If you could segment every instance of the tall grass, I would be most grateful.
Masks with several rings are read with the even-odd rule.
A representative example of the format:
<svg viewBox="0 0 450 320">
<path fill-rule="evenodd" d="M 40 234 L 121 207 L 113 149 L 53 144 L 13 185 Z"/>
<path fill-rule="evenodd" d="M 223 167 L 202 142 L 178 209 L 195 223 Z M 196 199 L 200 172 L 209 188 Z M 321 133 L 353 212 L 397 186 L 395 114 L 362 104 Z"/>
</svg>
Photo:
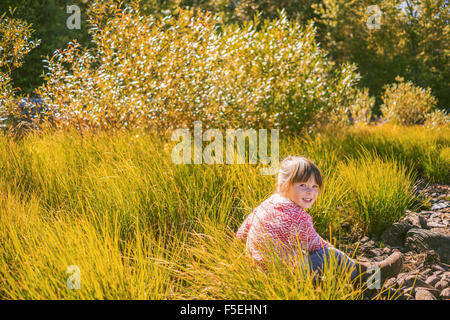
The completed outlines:
<svg viewBox="0 0 450 320">
<path fill-rule="evenodd" d="M 342 182 L 343 189 L 348 190 L 347 197 L 347 201 L 349 209 L 355 220 L 369 233 L 378 235 L 391 224 L 399 219 L 404 213 L 406 209 L 414 208 L 414 176 L 408 168 L 400 162 L 379 157 L 369 152 L 363 150 L 357 159 L 351 158 L 347 164 L 339 164 L 338 169 Z"/>
<path fill-rule="evenodd" d="M 166 299 L 172 292 L 169 263 L 182 251 L 183 245 L 177 241 L 183 237 L 175 238 L 168 251 L 164 246 L 164 238 L 156 239 L 148 229 L 135 228 L 134 236 L 127 239 L 120 239 L 119 233 L 120 223 L 116 214 L 110 213 L 115 223 L 110 223 L 104 214 L 90 212 L 89 216 L 78 218 L 72 217 L 68 211 L 65 215 L 54 216 L 39 209 L 39 201 L 33 196 L 29 203 L 22 203 L 8 191 L 1 194 L 0 236 L 2 245 L 0 264 L 0 294 L 3 299 Z M 66 284 L 70 274 L 66 274 L 68 266 L 77 266 L 81 272 L 81 290 L 69 290 Z"/>
<path fill-rule="evenodd" d="M 82 134 L 70 131 L 33 133 L 16 140 L 0 135 L 0 298 L 7 299 L 170 299 L 176 298 L 273 299 L 338 299 L 359 298 L 361 293 L 348 287 L 348 276 L 331 267 L 325 270 L 329 279 L 318 285 L 279 265 L 274 266 L 270 276 L 257 270 L 245 256 L 243 245 L 233 240 L 233 234 L 246 215 L 274 191 L 275 177 L 260 175 L 260 165 L 176 165 L 171 162 L 172 141 L 143 131 Z M 280 139 L 280 158 L 290 154 L 306 155 L 318 164 L 324 174 L 324 187 L 310 212 L 318 232 L 325 238 L 339 230 L 343 220 L 362 226 L 366 232 L 380 232 L 387 224 L 401 216 L 405 209 L 412 206 L 412 187 L 415 183 L 417 164 L 399 160 L 409 154 L 401 148 L 388 148 L 389 140 L 395 145 L 417 144 L 428 155 L 435 149 L 445 152 L 449 137 L 429 131 L 418 134 L 430 137 L 427 143 L 399 130 L 396 138 L 386 139 L 384 147 L 367 153 L 357 151 L 377 146 L 378 136 L 389 135 L 381 128 L 372 128 L 366 132 L 323 133 L 319 135 Z M 81 290 L 68 290 L 66 268 L 76 264 L 81 270 Z M 428 172 L 440 172 L 441 163 L 417 156 L 418 161 L 428 164 Z"/>
<path fill-rule="evenodd" d="M 208 222 L 204 227 L 205 233 L 193 235 L 187 249 L 188 262 L 185 267 L 180 268 L 180 277 L 185 280 L 186 284 L 183 296 L 188 298 L 213 299 L 309 299 L 357 299 L 361 297 L 363 291 L 352 286 L 350 278 L 351 270 L 341 270 L 331 255 L 321 277 L 316 277 L 310 272 L 299 265 L 293 266 L 282 260 L 272 250 L 265 262 L 265 270 L 254 263 L 245 253 L 245 244 L 235 238 L 232 230 L 225 230 L 217 228 L 212 228 Z M 300 251 L 300 259 L 305 258 Z"/>
<path fill-rule="evenodd" d="M 432 182 L 450 183 L 450 160 L 448 149 L 450 146 L 450 126 L 444 126 L 434 129 L 421 126 L 414 126 L 408 127 L 392 125 L 385 125 L 378 127 L 367 127 L 359 129 L 349 129 L 350 133 L 342 142 L 342 148 L 346 154 L 354 154 L 359 152 L 361 148 L 354 148 L 359 145 L 370 151 L 374 151 L 378 156 L 387 156 L 402 162 L 420 177 Z"/>
</svg>

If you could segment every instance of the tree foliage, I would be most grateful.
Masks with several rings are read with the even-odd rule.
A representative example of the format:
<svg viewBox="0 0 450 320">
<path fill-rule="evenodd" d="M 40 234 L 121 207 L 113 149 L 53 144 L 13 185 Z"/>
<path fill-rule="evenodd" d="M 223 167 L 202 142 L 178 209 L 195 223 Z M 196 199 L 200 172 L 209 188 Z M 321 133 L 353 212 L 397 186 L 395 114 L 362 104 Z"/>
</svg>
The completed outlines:
<svg viewBox="0 0 450 320">
<path fill-rule="evenodd" d="M 368 0 L 359 1 L 337 0 L 323 0 L 322 4 L 312 6 L 320 17 L 317 21 L 319 30 L 319 41 L 337 63 L 348 61 L 356 63 L 362 76 L 361 85 L 368 87 L 372 94 L 379 97 L 385 85 L 394 81 L 395 77 L 399 75 L 421 87 L 430 87 L 433 93 L 437 97 L 441 107 L 448 107 L 450 100 L 448 87 L 450 78 L 449 49 L 449 14 L 448 1 L 442 0 L 424 0 L 404 1 L 400 2 L 391 0 L 380 1 Z M 380 28 L 367 28 L 367 22 L 374 13 L 367 10 L 371 5 L 377 5 L 381 11 L 380 22 Z"/>
<path fill-rule="evenodd" d="M 354 104 L 355 86 L 359 78 L 354 65 L 346 64 L 336 67 L 316 43 L 314 28 L 288 20 L 283 10 L 278 19 L 261 22 L 256 15 L 253 22 L 247 22 L 241 27 L 234 24 L 221 25 L 219 33 L 219 17 L 208 12 L 197 12 L 181 9 L 178 15 L 158 18 L 141 14 L 138 4 L 122 9 L 110 3 L 96 2 L 90 10 L 90 20 L 94 47 L 85 48 L 73 41 L 67 48 L 58 52 L 49 62 L 45 86 L 38 92 L 55 115 L 63 119 L 60 125 L 73 124 L 79 127 L 99 128 L 148 127 L 167 129 L 192 126 L 195 120 L 201 120 L 208 126 L 221 128 L 228 127 L 278 128 L 289 131 L 305 129 L 324 121 L 336 123 L 348 121 L 350 106 Z"/>
<path fill-rule="evenodd" d="M 32 40 L 32 32 L 30 24 L 19 19 L 11 18 L 7 17 L 5 13 L 0 16 L 0 121 L 7 123 L 19 112 L 16 101 L 18 97 L 11 79 L 11 74 L 13 70 L 21 67 L 25 56 L 36 47 L 39 45 L 39 41 Z"/>
</svg>

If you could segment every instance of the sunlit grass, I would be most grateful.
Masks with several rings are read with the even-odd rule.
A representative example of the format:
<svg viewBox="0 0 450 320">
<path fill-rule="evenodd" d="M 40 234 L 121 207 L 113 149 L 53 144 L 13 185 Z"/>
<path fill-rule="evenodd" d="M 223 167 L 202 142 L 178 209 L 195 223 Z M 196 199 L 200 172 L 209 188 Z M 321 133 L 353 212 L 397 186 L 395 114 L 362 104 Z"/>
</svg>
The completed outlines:
<svg viewBox="0 0 450 320">
<path fill-rule="evenodd" d="M 361 293 L 349 286 L 348 276 L 331 267 L 325 270 L 326 280 L 319 285 L 280 264 L 273 265 L 269 275 L 256 268 L 245 255 L 244 244 L 233 240 L 233 234 L 246 216 L 274 191 L 275 177 L 260 175 L 260 165 L 174 165 L 171 161 L 171 150 L 174 143 L 165 138 L 144 132 L 86 133 L 82 136 L 74 131 L 33 133 L 18 141 L 0 135 L 0 297 L 4 299 L 230 299 L 360 299 Z M 428 177 L 443 178 L 443 165 L 448 159 L 449 137 L 442 132 L 426 131 L 420 128 L 395 128 L 394 134 L 382 127 L 322 134 L 306 137 L 280 137 L 280 159 L 289 154 L 305 155 L 317 163 L 324 176 L 324 187 L 310 212 L 318 232 L 325 238 L 338 232 L 343 221 L 349 221 L 364 231 L 377 233 L 413 206 L 412 187 L 421 173 Z M 68 290 L 66 268 L 75 264 L 81 269 L 81 290 Z M 415 147 L 428 156 L 415 156 L 414 161 L 404 158 L 414 154 Z M 433 150 L 440 150 L 441 161 L 432 160 Z"/>
</svg>

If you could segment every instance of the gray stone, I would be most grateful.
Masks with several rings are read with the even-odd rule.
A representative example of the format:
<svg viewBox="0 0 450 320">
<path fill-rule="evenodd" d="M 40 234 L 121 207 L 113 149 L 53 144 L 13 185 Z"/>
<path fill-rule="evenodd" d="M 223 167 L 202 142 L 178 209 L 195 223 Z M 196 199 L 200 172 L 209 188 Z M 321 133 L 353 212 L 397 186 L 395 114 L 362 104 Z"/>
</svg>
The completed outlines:
<svg viewBox="0 0 450 320">
<path fill-rule="evenodd" d="M 450 288 L 445 288 L 447 289 L 442 290 L 440 294 L 440 298 L 445 299 L 450 299 Z"/>
<path fill-rule="evenodd" d="M 430 250 L 435 250 L 439 256 L 441 261 L 447 264 L 450 264 L 450 236 L 435 232 L 422 229 L 415 228 L 407 230 L 405 245 L 407 248 L 416 252 L 422 252 Z"/>
<path fill-rule="evenodd" d="M 403 290 L 403 294 L 405 295 L 414 296 L 415 292 L 415 289 L 417 288 L 413 287 L 408 287 L 404 289 Z"/>
<path fill-rule="evenodd" d="M 431 276 L 432 272 L 431 268 L 428 268 L 421 272 L 422 275 L 426 277 Z"/>
<path fill-rule="evenodd" d="M 437 276 L 437 275 L 433 275 L 429 277 L 426 281 L 426 283 L 432 286 L 435 286 L 436 283 L 440 281 L 440 277 Z"/>
<path fill-rule="evenodd" d="M 418 219 L 419 219 L 419 223 L 421 227 L 421 228 L 425 229 L 429 229 L 428 223 L 426 218 L 422 216 L 419 216 Z"/>
<path fill-rule="evenodd" d="M 383 242 L 389 245 L 398 247 L 402 247 L 406 238 L 407 233 L 410 229 L 414 227 L 414 226 L 408 223 L 404 222 L 397 222 L 385 230 L 381 236 L 381 238 Z"/>
<path fill-rule="evenodd" d="M 404 296 L 406 300 L 414 300 L 413 296 L 410 294 L 406 292 L 404 292 L 403 295 Z"/>
<path fill-rule="evenodd" d="M 430 228 L 445 228 L 446 226 L 446 225 L 438 223 L 432 222 L 428 223 L 427 222 L 427 227 Z"/>
<path fill-rule="evenodd" d="M 420 229 L 419 216 L 418 214 L 413 212 L 407 215 L 400 219 L 401 220 L 397 223 L 405 223 L 413 226 L 414 227 L 419 227 Z"/>
<path fill-rule="evenodd" d="M 450 282 L 450 272 L 444 272 L 442 275 L 442 279 L 443 279 Z"/>
<path fill-rule="evenodd" d="M 430 251 L 427 251 L 424 260 L 424 264 L 428 265 L 432 265 L 438 263 L 440 263 L 440 258 L 436 251 L 432 250 L 428 250 Z"/>
<path fill-rule="evenodd" d="M 435 264 L 431 265 L 432 270 L 435 271 L 434 275 L 439 275 L 445 272 L 445 269 L 439 265 L 438 264 Z"/>
<path fill-rule="evenodd" d="M 390 254 L 392 250 L 388 247 L 383 248 L 383 253 L 388 254 Z"/>
<path fill-rule="evenodd" d="M 437 299 L 432 293 L 425 289 L 419 288 L 417 288 L 415 294 L 415 299 L 418 300 L 437 300 Z"/>
<path fill-rule="evenodd" d="M 440 290 L 441 291 L 449 287 L 449 282 L 445 280 L 441 280 L 435 284 L 436 289 Z"/>
<path fill-rule="evenodd" d="M 440 212 L 437 212 L 433 213 L 430 217 L 430 219 L 436 219 L 436 218 L 440 219 L 441 214 Z"/>
<path fill-rule="evenodd" d="M 403 281 L 402 286 L 403 286 L 410 290 L 412 289 L 412 294 L 414 295 L 415 291 L 421 289 L 426 290 L 428 291 L 437 297 L 439 296 L 440 290 L 438 290 L 431 285 L 427 283 L 426 284 L 425 278 L 419 275 L 408 275 Z"/>
<path fill-rule="evenodd" d="M 432 288 L 433 287 L 426 283 L 426 279 L 423 277 L 419 275 L 415 276 L 416 275 L 410 275 L 406 277 L 404 281 L 403 286 L 410 287 L 422 287 L 426 288 L 428 287 Z"/>
<path fill-rule="evenodd" d="M 431 210 L 438 210 L 446 208 L 448 205 L 445 203 L 442 202 L 434 204 L 431 208 Z"/>
<path fill-rule="evenodd" d="M 376 256 L 381 256 L 383 253 L 380 249 L 376 248 L 374 249 L 369 250 L 369 251 L 372 255 L 378 257 Z"/>
</svg>

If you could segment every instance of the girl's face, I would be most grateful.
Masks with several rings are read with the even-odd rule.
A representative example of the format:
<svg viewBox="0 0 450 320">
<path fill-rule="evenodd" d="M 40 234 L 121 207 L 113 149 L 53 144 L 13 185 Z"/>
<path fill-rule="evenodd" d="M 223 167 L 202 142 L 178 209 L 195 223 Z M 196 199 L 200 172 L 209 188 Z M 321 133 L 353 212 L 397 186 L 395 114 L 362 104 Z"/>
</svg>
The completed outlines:
<svg viewBox="0 0 450 320">
<path fill-rule="evenodd" d="M 287 197 L 296 204 L 304 209 L 310 208 L 316 199 L 318 195 L 319 191 L 319 187 L 313 175 L 312 174 L 307 182 L 297 182 L 289 186 L 289 187 L 284 194 Z"/>
</svg>

